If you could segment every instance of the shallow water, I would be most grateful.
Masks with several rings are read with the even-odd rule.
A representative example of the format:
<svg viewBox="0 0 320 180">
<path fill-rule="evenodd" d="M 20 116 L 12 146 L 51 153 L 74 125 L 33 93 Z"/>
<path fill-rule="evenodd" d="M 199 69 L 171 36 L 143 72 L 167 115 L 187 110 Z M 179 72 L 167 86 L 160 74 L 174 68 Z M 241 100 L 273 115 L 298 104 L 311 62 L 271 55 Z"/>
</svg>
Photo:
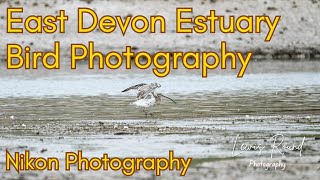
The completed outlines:
<svg viewBox="0 0 320 180">
<path fill-rule="evenodd" d="M 236 78 L 232 72 L 221 72 L 203 79 L 196 71 L 180 71 L 165 78 L 158 78 L 149 72 L 134 70 L 135 73 L 127 71 L 112 74 L 101 71 L 93 71 L 87 70 L 85 65 L 79 67 L 78 71 L 63 70 L 54 72 L 50 71 L 40 70 L 38 75 L 33 71 L 11 71 L 5 70 L 1 71 L 0 84 L 0 93 L 1 119 L 5 119 L 12 115 L 17 119 L 24 120 L 100 120 L 123 119 L 144 119 L 144 113 L 129 104 L 135 100 L 135 92 L 121 93 L 122 90 L 132 85 L 143 82 L 158 82 L 163 85 L 157 92 L 163 93 L 177 101 L 177 105 L 165 100 L 160 106 L 153 109 L 156 118 L 177 119 L 242 115 L 320 115 L 320 71 L 316 68 L 320 66 L 320 62 L 314 61 L 306 61 L 303 69 L 299 66 L 299 62 L 288 61 L 285 66 L 282 61 L 266 62 L 253 62 L 250 68 L 257 67 L 259 69 L 252 69 L 242 79 Z M 265 66 L 273 71 L 259 70 L 260 66 Z"/>
<path fill-rule="evenodd" d="M 204 94 L 199 93 L 195 95 L 189 94 L 185 95 L 175 94 L 169 94 L 169 96 L 177 101 L 177 105 L 169 101 L 163 101 L 161 105 L 153 109 L 155 118 L 166 119 L 179 119 L 192 118 L 215 117 L 227 117 L 237 115 L 316 115 L 320 115 L 319 92 L 320 88 L 316 87 L 305 89 L 300 88 L 279 90 L 270 92 L 264 92 L 252 91 L 244 93 L 241 91 L 222 93 L 221 92 Z M 74 96 L 50 98 L 10 97 L 12 98 L 0 98 L 1 109 L 2 113 L 1 118 L 5 119 L 14 114 L 16 120 L 101 120 L 124 119 L 144 119 L 146 115 L 140 110 L 129 104 L 136 98 L 132 96 L 115 96 L 101 95 L 99 96 Z"/>
<path fill-rule="evenodd" d="M 120 92 L 129 86 L 144 82 L 159 82 L 162 86 L 159 92 L 170 94 L 188 95 L 207 94 L 227 94 L 232 92 L 240 95 L 245 94 L 249 94 L 259 92 L 263 93 L 281 91 L 288 89 L 299 89 L 308 91 L 308 89 L 320 87 L 320 72 L 307 72 L 297 73 L 287 72 L 285 73 L 270 73 L 248 74 L 244 78 L 240 79 L 232 75 L 218 75 L 205 78 L 193 73 L 173 75 L 162 79 L 156 77 L 148 73 L 128 74 L 105 75 L 103 74 L 78 74 L 74 75 L 66 74 L 59 74 L 46 77 L 21 77 L 15 78 L 3 76 L 0 79 L 0 97 L 4 98 L 9 97 L 32 97 L 36 98 L 47 97 L 85 96 L 98 96 L 102 95 L 109 96 L 119 95 L 124 96 L 135 93 L 124 94 Z"/>
<path fill-rule="evenodd" d="M 276 134 L 283 134 L 287 143 L 299 144 L 304 136 L 305 138 L 303 157 L 299 157 L 299 151 L 288 151 L 285 158 L 278 154 L 273 161 L 284 160 L 288 166 L 288 170 L 281 172 L 280 177 L 295 177 L 291 172 L 298 172 L 301 176 L 318 177 L 312 174 L 319 171 L 315 165 L 319 160 L 320 136 L 319 132 L 320 98 L 320 62 L 316 61 L 294 62 L 265 61 L 251 63 L 247 74 L 241 79 L 237 79 L 233 71 L 218 71 L 204 80 L 197 71 L 178 71 L 165 78 L 158 79 L 149 72 L 136 70 L 131 72 L 120 70 L 113 73 L 102 71 L 89 71 L 84 64 L 76 71 L 65 70 L 55 71 L 27 71 L 21 70 L 15 71 L 1 70 L 0 85 L 0 143 L 2 144 L 0 153 L 1 179 L 23 178 L 32 179 L 36 177 L 44 179 L 51 176 L 71 177 L 98 178 L 113 177 L 118 180 L 124 177 L 118 172 L 111 172 L 80 173 L 76 171 L 55 173 L 46 172 L 42 174 L 27 172 L 4 171 L 5 149 L 14 152 L 30 150 L 34 156 L 54 156 L 60 158 L 63 165 L 64 152 L 83 150 L 86 156 L 101 156 L 104 152 L 117 157 L 140 156 L 166 156 L 169 150 L 174 150 L 177 155 L 194 158 L 188 177 L 196 180 L 200 174 L 205 176 L 215 174 L 224 177 L 230 177 L 230 169 L 237 169 L 232 176 L 237 177 L 237 172 L 247 172 L 256 175 L 265 174 L 265 170 L 253 169 L 247 165 L 251 158 L 258 161 L 264 158 L 271 162 L 269 150 L 258 156 L 253 150 L 238 157 L 232 157 L 233 140 L 239 134 L 242 142 L 253 144 L 263 143 L 268 146 L 269 138 Z M 154 116 L 146 119 L 142 111 L 129 104 L 136 99 L 134 92 L 120 93 L 126 87 L 143 82 L 159 82 L 162 86 L 158 91 L 174 99 L 177 104 L 164 100 L 161 105 L 153 109 Z M 153 178 L 152 172 L 138 173 L 137 178 Z M 164 175 L 170 179 L 178 175 L 168 173 Z"/>
</svg>

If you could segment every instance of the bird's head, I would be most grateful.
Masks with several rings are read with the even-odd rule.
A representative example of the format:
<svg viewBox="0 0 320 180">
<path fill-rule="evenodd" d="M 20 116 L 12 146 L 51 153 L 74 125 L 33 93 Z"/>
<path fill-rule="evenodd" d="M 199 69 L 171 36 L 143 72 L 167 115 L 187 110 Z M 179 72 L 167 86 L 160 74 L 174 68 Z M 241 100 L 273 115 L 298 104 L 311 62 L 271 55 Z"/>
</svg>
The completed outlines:
<svg viewBox="0 0 320 180">
<path fill-rule="evenodd" d="M 162 86 L 158 83 L 153 83 L 154 86 L 158 88 L 160 88 Z"/>
</svg>

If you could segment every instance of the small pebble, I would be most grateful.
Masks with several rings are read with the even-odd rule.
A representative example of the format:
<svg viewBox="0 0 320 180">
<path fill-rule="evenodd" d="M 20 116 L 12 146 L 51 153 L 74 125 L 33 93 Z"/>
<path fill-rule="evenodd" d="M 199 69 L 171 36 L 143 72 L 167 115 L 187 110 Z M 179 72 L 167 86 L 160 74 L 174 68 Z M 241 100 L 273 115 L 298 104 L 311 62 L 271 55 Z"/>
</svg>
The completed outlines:
<svg viewBox="0 0 320 180">
<path fill-rule="evenodd" d="M 47 149 L 43 149 L 39 152 L 43 153 L 47 151 Z"/>
</svg>

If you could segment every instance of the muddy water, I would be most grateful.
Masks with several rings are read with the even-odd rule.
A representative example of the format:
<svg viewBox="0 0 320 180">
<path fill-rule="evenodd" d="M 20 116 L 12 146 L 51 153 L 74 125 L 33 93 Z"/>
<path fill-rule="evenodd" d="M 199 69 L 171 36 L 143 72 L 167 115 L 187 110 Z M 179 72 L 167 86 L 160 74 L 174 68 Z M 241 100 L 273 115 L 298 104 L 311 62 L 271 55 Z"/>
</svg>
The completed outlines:
<svg viewBox="0 0 320 180">
<path fill-rule="evenodd" d="M 0 98 L 1 114 L 0 118 L 5 119 L 12 115 L 20 120 L 105 120 L 144 119 L 144 113 L 129 104 L 135 100 L 135 92 L 121 93 L 121 91 L 129 86 L 143 82 L 158 82 L 163 85 L 158 91 L 178 101 L 176 105 L 169 101 L 164 101 L 161 106 L 153 109 L 157 118 L 170 119 L 176 119 L 214 117 L 241 115 L 320 115 L 320 109 L 320 62 L 316 61 L 298 62 L 266 61 L 268 62 L 252 62 L 245 77 L 241 79 L 235 77 L 236 72 L 230 71 L 213 73 L 207 78 L 201 78 L 197 71 L 179 71 L 161 79 L 156 77 L 150 72 L 135 70 L 130 71 L 120 70 L 113 73 L 103 70 L 97 70 L 89 71 L 84 63 L 77 71 L 64 70 L 54 71 L 39 70 L 39 72 L 30 70 L 16 71 L 1 70 L 0 85 Z"/>
<path fill-rule="evenodd" d="M 246 91 L 226 92 L 228 93 L 217 92 L 180 95 L 175 93 L 168 93 L 169 96 L 177 101 L 177 104 L 164 100 L 160 106 L 153 109 L 155 118 L 176 120 L 190 118 L 223 117 L 238 115 L 310 115 L 320 115 L 320 108 L 319 97 L 320 87 L 311 87 L 307 89 L 299 88 L 279 90 L 270 92 Z M 0 98 L 1 110 L 1 119 L 7 119 L 13 115 L 16 120 L 80 120 L 105 120 L 144 119 L 145 116 L 142 110 L 136 108 L 129 104 L 136 98 L 133 96 L 124 96 L 116 95 L 114 96 L 104 95 L 98 96 L 75 96 L 48 98 L 15 97 L 5 98 Z"/>
<path fill-rule="evenodd" d="M 251 143 L 267 143 L 268 139 L 274 135 L 280 133 L 284 135 L 286 141 L 298 144 L 305 137 L 305 144 L 302 159 L 296 151 L 287 153 L 285 157 L 277 155 L 276 158 L 287 162 L 289 167 L 280 177 L 306 177 L 314 178 L 313 172 L 318 172 L 320 128 L 320 61 L 295 62 L 270 61 L 265 62 L 253 62 L 250 66 L 248 72 L 243 79 L 236 79 L 234 72 L 219 72 L 203 80 L 198 72 L 188 71 L 179 71 L 163 79 L 156 78 L 149 72 L 135 70 L 131 73 L 121 70 L 112 73 L 103 71 L 87 71 L 85 64 L 76 71 L 63 70 L 54 72 L 42 70 L 36 73 L 32 71 L 7 71 L 2 69 L 0 80 L 0 117 L 1 169 L 4 169 L 5 149 L 12 151 L 23 151 L 28 148 L 34 155 L 63 157 L 65 151 L 76 151 L 81 149 L 89 156 L 98 156 L 104 153 L 108 153 L 112 156 L 165 156 L 169 150 L 175 150 L 178 155 L 194 157 L 194 161 L 190 173 L 190 179 L 197 178 L 200 172 L 203 177 L 237 177 L 241 171 L 246 171 L 254 177 L 263 173 L 248 167 L 249 160 L 262 157 L 251 152 L 237 157 L 232 157 L 233 140 L 239 134 L 242 142 L 247 141 Z M 177 101 L 176 105 L 169 101 L 164 101 L 160 106 L 153 109 L 154 116 L 146 119 L 141 110 L 129 105 L 135 98 L 134 93 L 120 93 L 124 88 L 142 82 L 159 82 L 163 86 L 158 90 Z M 17 173 L 13 171 L 2 174 L 2 179 L 17 178 L 23 176 L 27 177 L 48 178 L 50 174 Z M 78 173 L 74 171 L 69 173 L 60 172 L 64 176 L 80 177 Z M 234 171 L 214 171 L 220 167 L 232 168 Z M 145 174 L 149 178 L 150 173 L 141 173 L 135 177 L 143 178 Z M 267 151 L 261 156 L 267 159 L 271 152 Z M 121 172 L 113 176 L 121 179 Z M 84 177 L 97 176 L 90 174 L 85 174 Z M 291 174 L 292 170 L 296 172 L 295 176 Z M 99 177 L 107 176 L 102 173 Z"/>
</svg>

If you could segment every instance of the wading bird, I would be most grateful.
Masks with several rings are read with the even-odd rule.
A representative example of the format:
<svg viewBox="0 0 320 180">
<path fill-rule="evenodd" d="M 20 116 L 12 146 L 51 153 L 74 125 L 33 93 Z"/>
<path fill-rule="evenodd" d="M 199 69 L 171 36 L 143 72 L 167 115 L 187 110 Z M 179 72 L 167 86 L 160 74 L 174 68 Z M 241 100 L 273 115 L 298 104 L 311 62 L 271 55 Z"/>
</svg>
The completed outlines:
<svg viewBox="0 0 320 180">
<path fill-rule="evenodd" d="M 172 99 L 160 93 L 155 93 L 155 91 L 156 89 L 161 87 L 162 86 L 158 83 L 152 83 L 150 84 L 142 83 L 130 87 L 122 91 L 122 92 L 126 92 L 130 90 L 138 90 L 137 99 L 137 100 L 130 104 L 132 104 L 136 106 L 136 107 L 141 108 L 143 109 L 146 116 L 146 118 L 147 118 L 149 110 L 153 107 L 160 104 L 162 99 L 162 97 L 170 100 L 176 104 L 176 102 Z M 150 113 L 151 116 L 154 116 L 152 115 L 154 114 Z"/>
</svg>

